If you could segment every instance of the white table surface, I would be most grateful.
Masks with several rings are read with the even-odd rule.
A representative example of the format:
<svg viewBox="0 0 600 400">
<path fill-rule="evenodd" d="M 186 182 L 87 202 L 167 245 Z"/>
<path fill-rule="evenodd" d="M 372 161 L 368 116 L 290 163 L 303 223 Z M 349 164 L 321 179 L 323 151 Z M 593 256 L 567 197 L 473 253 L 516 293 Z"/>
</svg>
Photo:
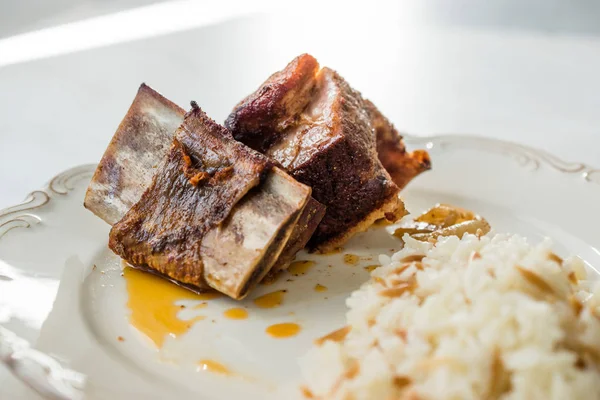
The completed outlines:
<svg viewBox="0 0 600 400">
<path fill-rule="evenodd" d="M 66 37 L 76 37 L 82 32 L 89 35 L 92 49 L 23 62 L 10 58 L 10 38 L 0 41 L 0 208 L 21 201 L 26 193 L 40 186 L 57 172 L 78 164 L 97 162 L 141 82 L 146 82 L 185 107 L 194 98 L 216 121 L 222 121 L 236 102 L 259 85 L 270 73 L 282 67 L 294 56 L 304 51 L 313 53 L 322 63 L 336 69 L 366 96 L 374 101 L 399 128 L 413 134 L 462 133 L 490 136 L 540 147 L 568 160 L 600 165 L 599 141 L 600 112 L 600 38 L 588 33 L 547 33 L 533 30 L 468 24 L 433 23 L 416 19 L 418 9 L 395 6 L 388 13 L 378 9 L 350 10 L 347 16 L 327 19 L 326 13 L 307 15 L 298 12 L 226 19 L 226 14 L 219 14 L 226 22 L 178 26 L 177 21 L 190 2 L 172 2 L 177 8 L 165 13 L 165 25 L 172 23 L 175 27 L 150 27 L 156 36 L 106 46 L 96 40 L 107 35 L 82 31 L 80 26 L 66 33 Z M 39 34 L 35 38 L 42 54 L 57 43 L 47 42 Z M 207 17 L 196 7 L 191 7 L 200 20 Z M 138 21 L 137 30 L 144 34 L 144 21 Z M 36 58 L 33 49 L 23 57 Z M 160 32 L 183 29 L 166 35 Z M 52 37 L 52 29 L 42 33 Z M 57 52 L 69 52 L 59 46 Z"/>
<path fill-rule="evenodd" d="M 174 23 L 174 28 L 151 27 L 154 37 L 94 48 L 30 61 L 15 62 L 6 51 L 8 38 L 0 42 L 0 208 L 21 201 L 26 193 L 38 187 L 57 172 L 78 164 L 97 162 L 141 82 L 146 82 L 183 106 L 194 98 L 216 121 L 222 121 L 235 103 L 294 56 L 305 51 L 313 53 L 322 63 L 336 69 L 366 96 L 374 101 L 399 128 L 413 134 L 462 133 L 491 136 L 540 147 L 566 159 L 600 165 L 599 139 L 600 113 L 600 38 L 588 33 L 552 33 L 490 25 L 434 23 L 417 18 L 424 14 L 416 7 L 393 6 L 388 13 L 374 8 L 349 10 L 343 18 L 327 18 L 327 12 L 309 15 L 293 13 L 238 17 L 220 24 L 179 26 L 176 22 L 187 8 L 198 14 L 198 25 L 204 24 L 206 15 L 188 2 L 173 2 L 170 13 L 163 11 L 165 24 Z M 72 37 L 82 32 L 91 36 L 90 43 L 106 34 L 89 34 L 79 26 L 65 34 Z M 144 34 L 144 21 L 139 22 L 136 29 Z M 41 52 L 55 44 L 39 45 Z M 160 32 L 178 29 L 183 31 L 166 34 Z M 30 51 L 27 57 L 35 58 L 35 51 Z M 34 39 L 44 44 L 43 35 Z"/>
<path fill-rule="evenodd" d="M 155 1 L 131 0 L 109 6 L 87 1 L 82 13 L 39 17 L 39 22 L 29 20 L 36 9 L 8 8 L 5 2 L 0 5 L 0 208 L 15 204 L 58 172 L 79 164 L 97 162 L 134 96 L 140 82 L 146 82 L 184 107 L 193 98 L 217 121 L 222 121 L 236 102 L 259 85 L 270 74 L 301 52 L 310 52 L 324 64 L 338 70 L 356 88 L 373 101 L 402 130 L 418 135 L 461 133 L 488 136 L 540 147 L 565 159 L 600 166 L 600 78 L 600 45 L 597 7 L 587 1 L 590 11 L 568 8 L 542 12 L 533 28 L 520 12 L 534 12 L 513 1 L 513 13 L 505 17 L 503 7 L 490 7 L 479 14 L 474 11 L 461 14 L 459 8 L 435 8 L 437 1 L 384 5 L 372 1 L 357 7 L 346 5 L 343 11 L 317 2 L 300 10 L 247 16 L 250 2 L 235 2 L 233 10 L 206 2 L 183 1 L 149 5 Z M 38 398 L 12 380 L 0 382 L 11 386 L 26 399 Z M 147 8 L 115 16 L 109 12 L 142 4 Z M 60 24 L 109 13 L 94 20 L 53 28 L 51 23 Z M 274 4 L 252 2 L 260 12 Z M 22 34 L 26 29 L 48 28 L 34 34 Z"/>
</svg>

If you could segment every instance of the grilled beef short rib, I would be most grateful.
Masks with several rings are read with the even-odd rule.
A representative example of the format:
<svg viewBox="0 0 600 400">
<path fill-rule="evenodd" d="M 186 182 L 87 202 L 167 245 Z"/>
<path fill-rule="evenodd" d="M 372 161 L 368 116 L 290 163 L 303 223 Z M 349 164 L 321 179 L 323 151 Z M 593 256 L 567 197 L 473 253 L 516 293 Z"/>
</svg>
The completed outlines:
<svg viewBox="0 0 600 400">
<path fill-rule="evenodd" d="M 327 207 L 324 217 L 309 243 L 309 247 L 326 252 L 342 244 L 355 233 L 367 229 L 376 219 L 385 218 L 394 221 L 405 214 L 404 206 L 398 195 L 401 188 L 419 173 L 429 168 L 429 160 L 426 152 L 411 154 L 406 152 L 400 136 L 384 117 L 337 73 L 329 68 L 321 68 L 312 56 L 305 54 L 296 58 L 283 70 L 272 75 L 260 88 L 237 105 L 225 123 L 237 140 L 266 155 L 281 165 L 296 179 L 313 188 L 313 197 Z M 392 177 L 385 168 L 391 169 Z"/>
<path fill-rule="evenodd" d="M 111 247 L 133 265 L 153 270 L 169 278 L 197 289 L 214 288 L 234 298 L 241 298 L 270 270 L 285 269 L 298 250 L 303 248 L 323 214 L 323 206 L 310 197 L 310 188 L 298 183 L 279 168 L 272 168 L 266 159 L 232 140 L 228 132 L 197 110 L 193 110 L 185 125 L 191 130 L 178 133 L 179 139 L 174 140 L 175 131 L 183 121 L 185 112 L 146 85 L 142 85 L 133 103 L 114 136 L 98 167 L 86 194 L 85 206 L 111 225 L 116 224 L 111 235 Z M 238 194 L 229 191 L 230 202 L 218 199 L 214 201 L 206 218 L 199 221 L 201 209 L 197 192 L 211 184 L 228 185 L 235 169 L 244 166 L 250 174 L 245 184 L 233 185 Z M 196 147 L 207 140 L 211 141 L 214 152 L 200 157 Z M 178 225 L 177 218 L 188 221 L 188 226 Z M 168 189 L 180 192 L 178 197 L 171 192 L 158 193 Z M 233 148 L 232 153 L 227 153 L 225 148 Z"/>
</svg>

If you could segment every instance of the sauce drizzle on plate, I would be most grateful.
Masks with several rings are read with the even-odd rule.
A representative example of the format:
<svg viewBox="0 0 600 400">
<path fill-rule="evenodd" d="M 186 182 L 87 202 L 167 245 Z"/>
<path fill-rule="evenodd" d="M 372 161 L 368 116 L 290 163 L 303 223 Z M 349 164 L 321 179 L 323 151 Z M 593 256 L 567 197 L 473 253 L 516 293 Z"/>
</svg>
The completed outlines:
<svg viewBox="0 0 600 400">
<path fill-rule="evenodd" d="M 283 298 L 287 290 L 279 290 L 277 291 L 271 292 L 254 299 L 254 304 L 260 308 L 275 308 L 280 306 L 283 302 Z"/>
<path fill-rule="evenodd" d="M 202 315 L 189 320 L 183 320 L 177 317 L 182 306 L 175 304 L 182 300 L 204 300 L 205 296 L 196 294 L 157 276 L 126 266 L 123 271 L 128 295 L 127 307 L 132 311 L 129 317 L 131 325 L 143 334 L 158 348 L 162 347 L 167 336 L 176 337 L 184 334 L 198 321 L 204 319 Z"/>
<path fill-rule="evenodd" d="M 248 317 L 248 313 L 246 309 L 242 308 L 231 308 L 227 310 L 223 312 L 223 314 L 226 318 L 234 320 L 240 320 L 247 319 Z"/>
<path fill-rule="evenodd" d="M 295 276 L 305 275 L 307 271 L 315 265 L 315 262 L 310 260 L 303 260 L 301 261 L 295 261 L 291 263 L 288 269 L 289 273 Z"/>
<path fill-rule="evenodd" d="M 268 326 L 265 332 L 269 335 L 274 338 L 280 339 L 281 338 L 287 338 L 292 337 L 298 334 L 301 330 L 301 326 L 295 323 L 281 323 Z"/>
<path fill-rule="evenodd" d="M 231 375 L 231 371 L 224 365 L 220 363 L 213 360 L 208 359 L 204 359 L 198 362 L 198 367 L 199 365 L 198 371 L 206 371 L 218 374 L 225 375 Z"/>
<path fill-rule="evenodd" d="M 328 290 L 329 289 L 325 286 L 320 284 L 316 284 L 314 288 L 315 291 L 318 292 L 324 292 Z"/>
</svg>

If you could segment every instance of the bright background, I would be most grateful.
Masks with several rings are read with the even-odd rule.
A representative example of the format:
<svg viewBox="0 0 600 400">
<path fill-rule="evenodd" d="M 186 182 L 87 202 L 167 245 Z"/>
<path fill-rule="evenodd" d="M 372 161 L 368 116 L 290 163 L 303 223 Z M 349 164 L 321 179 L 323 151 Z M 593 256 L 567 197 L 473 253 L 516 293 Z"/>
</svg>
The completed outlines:
<svg viewBox="0 0 600 400">
<path fill-rule="evenodd" d="M 324 64 L 338 70 L 356 88 L 376 103 L 400 130 L 418 135 L 461 133 L 490 136 L 540 147 L 565 159 L 600 166 L 600 38 L 600 3 L 594 1 L 522 0 L 419 0 L 388 2 L 260 1 L 56 0 L 4 0 L 0 2 L 0 208 L 19 202 L 28 192 L 39 187 L 58 172 L 78 164 L 97 162 L 142 81 L 147 83 L 184 107 L 194 98 L 215 120 L 222 121 L 236 102 L 257 87 L 270 74 L 301 52 L 310 52 Z"/>
</svg>

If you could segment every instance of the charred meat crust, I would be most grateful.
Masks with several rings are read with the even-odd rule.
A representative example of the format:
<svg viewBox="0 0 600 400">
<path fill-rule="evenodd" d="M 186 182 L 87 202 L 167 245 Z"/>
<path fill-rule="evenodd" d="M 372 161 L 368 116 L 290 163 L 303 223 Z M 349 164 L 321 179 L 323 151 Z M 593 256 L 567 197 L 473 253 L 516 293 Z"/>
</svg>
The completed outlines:
<svg viewBox="0 0 600 400">
<path fill-rule="evenodd" d="M 292 173 L 295 178 L 313 188 L 313 197 L 329 206 L 319 227 L 309 242 L 309 248 L 317 248 L 320 244 L 349 232 L 375 210 L 380 208 L 398 195 L 399 190 L 380 163 L 375 152 L 375 143 L 371 130 L 370 121 L 365 117 L 363 100 L 359 93 L 355 91 L 334 71 L 324 67 L 320 72 L 324 76 L 321 80 L 330 80 L 338 90 L 337 101 L 332 104 L 333 117 L 327 126 L 338 139 L 324 147 L 308 162 L 298 166 Z"/>
<path fill-rule="evenodd" d="M 200 251 L 201 241 L 208 230 L 222 223 L 235 205 L 251 188 L 259 184 L 261 176 L 271 165 L 264 157 L 233 140 L 226 130 L 207 117 L 198 107 L 194 107 L 186 116 L 176 135 L 166 160 L 141 198 L 111 230 L 109 240 L 109 247 L 124 259 L 135 265 L 145 265 L 180 282 L 206 288 Z M 202 175 L 202 179 L 194 179 L 198 175 Z"/>
<path fill-rule="evenodd" d="M 403 214 L 402 202 L 395 200 L 400 191 L 378 158 L 374 121 L 381 124 L 385 119 L 374 119 L 373 115 L 380 117 L 373 105 L 365 101 L 339 74 L 328 68 L 319 69 L 318 63 L 312 56 L 304 54 L 295 59 L 282 71 L 273 75 L 255 92 L 237 106 L 225 123 L 236 139 L 264 153 L 286 168 L 293 177 L 313 188 L 313 197 L 327 207 L 324 218 L 309 243 L 309 247 L 323 251 L 334 242 L 339 243 L 358 231 L 366 228 L 365 222 L 384 212 L 392 220 Z M 412 172 L 407 172 L 404 182 Z M 399 137 L 396 145 L 402 144 Z"/>
<path fill-rule="evenodd" d="M 240 102 L 226 120 L 225 126 L 235 133 L 236 139 L 256 150 L 264 153 L 278 138 L 278 134 L 294 124 L 298 115 L 304 110 L 310 101 L 316 85 L 315 76 L 320 68 L 316 58 L 306 54 L 295 59 L 283 70 L 275 73 L 255 92 Z"/>
<path fill-rule="evenodd" d="M 256 268 L 262 268 L 264 273 L 271 268 L 286 267 L 299 249 L 303 248 L 307 240 L 312 234 L 322 215 L 314 214 L 309 224 L 295 224 L 291 232 L 286 231 L 290 218 L 302 209 L 302 216 L 308 212 L 307 202 L 319 204 L 310 197 L 310 189 L 294 180 L 277 168 L 272 168 L 262 183 L 247 194 L 235 206 L 223 224 L 209 230 L 201 244 L 204 278 L 196 289 L 203 290 L 210 286 L 234 298 L 240 298 L 240 290 L 245 286 L 253 286 L 248 280 L 253 276 L 261 277 L 260 273 L 253 274 Z M 169 152 L 176 131 L 184 119 L 185 111 L 174 104 L 146 85 L 142 85 L 100 162 L 86 194 L 85 204 L 88 209 L 111 225 L 123 218 L 151 184 L 155 173 Z M 184 159 L 183 172 L 191 186 L 197 186 L 211 177 L 211 171 L 198 170 L 192 157 L 187 155 Z M 232 168 L 225 168 L 220 172 L 214 171 L 217 180 L 226 179 Z M 218 126 L 212 126 L 221 135 L 231 137 L 230 133 Z M 158 272 L 143 264 L 143 260 L 135 266 Z M 207 124 L 215 124 L 207 119 Z"/>
<path fill-rule="evenodd" d="M 429 155 L 425 150 L 416 150 L 412 152 L 407 152 L 402 137 L 386 117 L 382 115 L 372 102 L 365 100 L 365 105 L 370 115 L 371 123 L 375 131 L 378 157 L 385 169 L 387 170 L 395 184 L 402 190 L 414 177 L 431 168 L 431 163 Z"/>
<path fill-rule="evenodd" d="M 326 242 L 344 234 L 358 224 L 372 212 L 380 207 L 398 194 L 398 188 L 382 173 L 365 178 L 356 173 L 368 160 L 361 156 L 352 156 L 351 144 L 342 139 L 323 150 L 309 163 L 291 173 L 297 180 L 313 188 L 313 197 L 329 205 L 321 222 L 308 244 L 310 250 L 315 250 Z"/>
</svg>

